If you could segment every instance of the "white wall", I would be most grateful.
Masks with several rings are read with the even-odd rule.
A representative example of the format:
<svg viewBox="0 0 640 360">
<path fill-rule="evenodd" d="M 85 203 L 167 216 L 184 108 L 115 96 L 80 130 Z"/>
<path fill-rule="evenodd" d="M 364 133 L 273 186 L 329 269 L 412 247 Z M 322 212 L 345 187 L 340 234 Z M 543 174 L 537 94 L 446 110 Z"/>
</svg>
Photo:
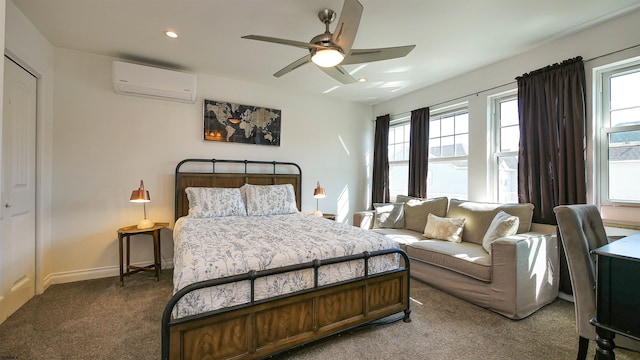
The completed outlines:
<svg viewBox="0 0 640 360">
<path fill-rule="evenodd" d="M 157 222 L 173 222 L 174 206 L 174 171 L 177 163 L 184 158 L 206 158 L 292 161 L 302 167 L 302 210 L 308 212 L 315 210 L 315 200 L 311 195 L 318 179 L 326 191 L 328 197 L 320 201 L 320 210 L 337 214 L 344 221 L 349 221 L 354 210 L 363 208 L 365 200 L 362 184 L 367 172 L 365 160 L 372 136 L 371 107 L 367 106 L 266 88 L 253 84 L 198 73 L 198 99 L 195 105 L 116 94 L 111 83 L 111 58 L 65 49 L 55 48 L 55 126 L 53 130 L 52 269 L 56 282 L 81 278 L 113 275 L 118 263 L 117 228 L 136 223 L 142 218 L 142 207 L 127 200 L 142 178 L 153 200 L 147 206 L 148 217 Z M 203 141 L 203 98 L 282 109 L 281 146 L 271 146 L 208 142 Z M 152 259 L 150 241 L 139 239 L 132 250 L 132 262 Z M 172 259 L 171 231 L 163 231 L 162 254 L 166 261 Z M 348 206 L 339 210 L 337 205 L 347 197 Z"/>
<path fill-rule="evenodd" d="M 640 56 L 640 48 L 619 52 L 615 52 L 640 44 L 638 34 L 640 19 L 640 10 L 622 17 L 617 18 L 595 27 L 551 41 L 545 45 L 522 54 L 460 76 L 374 106 L 374 115 L 399 114 L 427 106 L 433 110 L 446 105 L 468 101 L 470 121 L 469 180 L 468 199 L 479 201 L 494 201 L 493 195 L 489 180 L 488 166 L 490 153 L 490 120 L 488 116 L 488 97 L 503 92 L 517 88 L 515 77 L 545 66 L 581 55 L 585 61 L 585 69 L 587 77 L 587 88 L 591 89 L 592 69 L 597 66 L 630 57 Z M 591 124 L 589 137 L 593 137 L 592 106 L 592 93 L 588 91 L 587 103 L 588 109 L 588 120 Z M 588 174 L 595 173 L 590 158 Z M 594 179 L 592 175 L 588 180 L 591 189 Z M 588 150 L 591 155 L 592 150 L 590 141 Z M 589 196 L 593 198 L 591 190 Z M 438 56 L 436 51 L 433 56 Z"/>
<path fill-rule="evenodd" d="M 527 53 L 375 106 L 373 110 L 368 106 L 266 88 L 254 84 L 198 74 L 198 100 L 196 104 L 186 104 L 120 95 L 113 92 L 111 82 L 111 58 L 52 47 L 9 1 L 6 5 L 5 30 L 7 52 L 39 76 L 38 143 L 38 269 L 39 291 L 48 284 L 117 274 L 118 254 L 116 231 L 119 227 L 136 223 L 142 216 L 141 206 L 127 202 L 130 193 L 143 178 L 153 200 L 147 208 L 151 220 L 173 222 L 173 174 L 176 163 L 184 158 L 194 157 L 294 161 L 303 168 L 303 211 L 314 211 L 315 202 L 311 195 L 316 181 L 320 180 L 328 196 L 320 202 L 320 210 L 337 214 L 341 221 L 350 221 L 352 212 L 364 208 L 369 200 L 371 152 L 374 114 L 397 114 L 451 100 L 469 102 L 471 139 L 469 199 L 491 201 L 487 179 L 488 137 L 487 96 L 515 88 L 514 77 L 546 65 L 579 55 L 587 60 L 637 44 L 637 25 L 640 21 L 640 11 L 553 42 Z M 278 108 L 282 110 L 282 143 L 281 147 L 206 142 L 202 140 L 202 98 Z M 133 262 L 150 261 L 153 255 L 148 240 L 139 239 L 133 247 Z M 162 252 L 165 259 L 172 259 L 171 231 L 164 231 Z M 587 63 L 590 67 L 607 60 L 640 53 L 637 49 L 625 53 L 606 56 Z"/>
<path fill-rule="evenodd" d="M 0 25 L 0 46 L 4 49 L 5 37 L 5 22 L 6 0 L 0 0 L 0 21 L 2 21 Z M 3 143 L 2 139 L 3 119 L 3 109 L 4 101 L 0 105 L 0 192 L 3 187 L 2 181 L 3 177 L 2 164 L 2 153 Z M 0 289 L 5 289 L 6 287 L 4 282 L 6 281 L 4 276 L 5 270 L 9 264 L 5 265 L 5 261 L 0 254 Z M 2 213 L 0 213 L 0 236 L 3 236 L 4 232 L 4 217 Z M 4 84 L 4 65 L 0 69 L 0 83 Z M 0 87 L 0 97 L 3 97 L 3 87 Z M 3 291 L 0 290 L 0 299 L 4 296 Z"/>
<path fill-rule="evenodd" d="M 322 212 L 337 213 L 339 221 L 350 222 L 353 211 L 364 208 L 368 198 L 368 164 L 373 135 L 372 115 L 370 106 L 271 89 L 249 83 L 198 74 L 198 102 L 187 104 L 114 94 L 111 82 L 111 64 L 113 58 L 53 47 L 9 0 L 6 12 L 6 52 L 38 76 L 38 232 L 37 263 L 38 293 L 51 284 L 114 275 L 118 272 L 117 228 L 136 223 L 142 216 L 141 206 L 128 201 L 131 192 L 143 178 L 153 200 L 146 208 L 150 218 L 158 222 L 173 222 L 173 181 L 175 166 L 182 159 L 191 157 L 289 161 L 298 163 L 302 169 L 302 211 L 314 211 L 316 204 L 311 193 L 319 179 L 328 196 L 319 202 Z M 202 98 L 282 109 L 281 147 L 207 142 L 202 140 Z M 150 262 L 153 257 L 150 241 L 135 238 L 132 247 L 132 262 Z M 162 254 L 166 264 L 172 260 L 171 230 L 162 231 Z"/>
</svg>

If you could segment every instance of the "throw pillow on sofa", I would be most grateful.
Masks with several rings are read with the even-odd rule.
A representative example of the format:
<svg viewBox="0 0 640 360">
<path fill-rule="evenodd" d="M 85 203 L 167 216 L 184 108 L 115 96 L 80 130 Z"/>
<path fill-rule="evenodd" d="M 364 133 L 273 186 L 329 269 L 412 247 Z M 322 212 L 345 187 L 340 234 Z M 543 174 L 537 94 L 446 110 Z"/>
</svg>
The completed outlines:
<svg viewBox="0 0 640 360">
<path fill-rule="evenodd" d="M 404 228 L 405 223 L 404 220 L 404 203 L 373 203 L 375 211 L 373 228 Z"/>
<path fill-rule="evenodd" d="M 435 239 L 446 240 L 457 243 L 462 242 L 462 234 L 465 222 L 465 218 L 443 218 L 429 213 L 423 235 L 428 238 Z"/>
<path fill-rule="evenodd" d="M 491 243 L 500 238 L 514 235 L 517 233 L 519 225 L 519 217 L 511 215 L 501 210 L 496 214 L 483 238 L 482 247 L 491 255 Z"/>
<path fill-rule="evenodd" d="M 445 217 L 448 205 L 448 197 L 442 197 L 427 199 L 416 198 L 402 195 L 398 195 L 396 199 L 399 202 L 404 202 L 404 209 L 405 227 L 406 229 L 418 232 L 424 232 L 425 227 L 427 222 L 427 218 L 430 213 L 439 217 Z"/>
<path fill-rule="evenodd" d="M 463 234 L 464 241 L 482 245 L 483 238 L 496 214 L 501 210 L 511 215 L 519 217 L 519 225 L 517 233 L 529 232 L 531 225 L 534 205 L 529 203 L 519 204 L 486 203 L 455 199 L 450 199 L 447 217 L 458 218 L 466 218 Z"/>
</svg>

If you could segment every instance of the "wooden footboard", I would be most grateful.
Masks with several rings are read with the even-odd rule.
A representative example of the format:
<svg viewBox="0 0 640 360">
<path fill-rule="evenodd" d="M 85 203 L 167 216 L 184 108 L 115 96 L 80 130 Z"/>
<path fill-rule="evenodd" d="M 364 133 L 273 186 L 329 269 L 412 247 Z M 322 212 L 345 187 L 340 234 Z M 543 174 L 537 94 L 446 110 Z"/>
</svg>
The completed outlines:
<svg viewBox="0 0 640 360">
<path fill-rule="evenodd" d="M 402 316 L 394 317 L 391 321 L 399 320 L 410 321 L 409 293 L 409 262 L 406 253 L 400 249 L 389 249 L 338 258 L 312 262 L 200 282 L 185 287 L 172 297 L 165 308 L 162 321 L 162 359 L 254 359 L 268 356 L 402 312 Z M 172 319 L 172 311 L 177 302 L 188 293 L 202 288 L 246 280 L 251 280 L 251 303 L 178 319 Z M 315 271 L 315 288 L 254 302 L 254 280 L 260 277 L 311 268 Z M 364 276 L 354 279 L 324 286 L 318 286 L 318 270 L 321 266 L 359 259 L 363 259 L 365 266 Z M 368 258 L 398 252 L 402 257 L 404 266 L 384 273 L 368 274 Z"/>
</svg>

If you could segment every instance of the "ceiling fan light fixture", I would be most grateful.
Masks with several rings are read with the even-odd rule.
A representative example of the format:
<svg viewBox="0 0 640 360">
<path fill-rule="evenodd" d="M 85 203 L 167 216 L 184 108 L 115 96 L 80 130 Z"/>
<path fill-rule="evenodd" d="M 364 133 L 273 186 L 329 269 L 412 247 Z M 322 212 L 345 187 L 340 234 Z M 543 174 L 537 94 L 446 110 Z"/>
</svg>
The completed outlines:
<svg viewBox="0 0 640 360">
<path fill-rule="evenodd" d="M 178 33 L 176 31 L 172 30 L 167 30 L 164 32 L 165 36 L 166 36 L 172 39 L 175 39 L 179 37 Z"/>
<path fill-rule="evenodd" d="M 339 64 L 343 61 L 344 57 L 343 53 L 337 49 L 333 48 L 324 49 L 316 50 L 313 54 L 311 58 L 312 62 L 321 67 L 331 67 L 335 66 Z"/>
</svg>

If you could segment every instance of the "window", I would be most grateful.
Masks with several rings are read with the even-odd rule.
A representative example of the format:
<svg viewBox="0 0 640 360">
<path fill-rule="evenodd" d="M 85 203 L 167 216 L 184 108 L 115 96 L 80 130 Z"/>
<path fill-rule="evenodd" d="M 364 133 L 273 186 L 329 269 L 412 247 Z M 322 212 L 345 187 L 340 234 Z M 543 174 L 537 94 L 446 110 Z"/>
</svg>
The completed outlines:
<svg viewBox="0 0 640 360">
<path fill-rule="evenodd" d="M 637 176 L 640 172 L 640 95 L 640 60 L 634 63 L 605 69 L 598 73 L 599 88 L 602 92 L 598 103 L 601 128 L 598 145 L 599 159 L 598 163 L 600 178 L 599 196 L 601 204 L 610 205 L 620 204 L 635 205 L 640 205 L 640 188 L 637 184 Z"/>
<path fill-rule="evenodd" d="M 388 148 L 389 174 L 389 183 L 390 197 L 391 201 L 395 201 L 397 195 L 406 195 L 408 190 L 408 175 L 409 153 L 410 131 L 410 124 L 407 117 L 393 119 L 393 125 L 390 125 L 389 131 Z"/>
<path fill-rule="evenodd" d="M 490 167 L 493 181 L 496 201 L 500 203 L 518 203 L 518 169 L 519 131 L 519 121 L 517 93 L 511 92 L 508 94 L 493 98 L 492 102 L 493 143 L 493 163 Z"/>
<path fill-rule="evenodd" d="M 444 196 L 451 198 L 466 200 L 468 196 L 468 154 L 469 132 L 469 116 L 466 106 L 453 109 L 434 111 L 430 117 L 429 136 L 429 169 L 427 177 L 427 194 L 429 198 Z"/>
</svg>

